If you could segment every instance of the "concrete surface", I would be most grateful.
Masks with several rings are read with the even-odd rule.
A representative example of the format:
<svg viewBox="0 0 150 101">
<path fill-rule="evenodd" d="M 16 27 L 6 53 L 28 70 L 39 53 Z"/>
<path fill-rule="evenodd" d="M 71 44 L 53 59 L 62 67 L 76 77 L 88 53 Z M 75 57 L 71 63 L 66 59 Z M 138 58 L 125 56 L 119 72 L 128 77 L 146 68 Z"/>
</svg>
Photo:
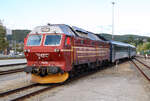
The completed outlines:
<svg viewBox="0 0 150 101">
<path fill-rule="evenodd" d="M 38 100 L 43 101 L 150 101 L 150 90 L 149 83 L 148 83 L 142 79 L 141 75 L 139 74 L 133 66 L 135 66 L 127 62 L 122 64 L 117 67 L 113 68 L 109 68 L 105 70 L 101 71 L 98 72 L 93 75 L 87 76 L 89 77 L 82 78 L 69 84 L 59 88 L 59 89 L 52 91 L 47 92 L 47 96 L 43 97 L 38 97 Z M 42 94 L 43 96 L 45 95 L 43 94 Z"/>
</svg>

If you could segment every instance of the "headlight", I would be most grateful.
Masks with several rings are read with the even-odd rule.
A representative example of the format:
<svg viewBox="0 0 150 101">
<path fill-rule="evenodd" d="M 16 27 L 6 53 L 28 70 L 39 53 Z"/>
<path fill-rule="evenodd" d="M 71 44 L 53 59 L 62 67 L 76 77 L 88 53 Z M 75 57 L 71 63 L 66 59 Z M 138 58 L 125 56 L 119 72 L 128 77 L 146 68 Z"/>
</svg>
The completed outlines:
<svg viewBox="0 0 150 101">
<path fill-rule="evenodd" d="M 54 49 L 54 52 L 60 52 L 60 49 Z"/>
<path fill-rule="evenodd" d="M 24 49 L 24 52 L 30 52 L 30 49 Z"/>
</svg>

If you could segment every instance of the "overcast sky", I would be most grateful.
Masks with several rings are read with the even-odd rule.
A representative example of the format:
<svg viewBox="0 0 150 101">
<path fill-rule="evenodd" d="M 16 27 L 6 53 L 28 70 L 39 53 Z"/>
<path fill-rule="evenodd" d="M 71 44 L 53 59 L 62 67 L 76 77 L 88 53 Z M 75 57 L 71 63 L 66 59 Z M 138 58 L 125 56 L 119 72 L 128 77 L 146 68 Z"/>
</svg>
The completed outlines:
<svg viewBox="0 0 150 101">
<path fill-rule="evenodd" d="M 0 0 L 0 19 L 2 19 L 5 26 L 10 29 L 32 29 L 37 26 L 42 25 L 44 25 L 48 23 L 57 24 L 61 23 L 71 25 L 77 26 L 90 31 L 97 33 L 105 32 L 107 33 L 111 33 L 112 17 L 112 6 L 111 2 L 114 1 L 116 2 L 115 7 L 115 34 L 132 34 L 145 35 L 150 36 L 150 0 Z"/>
</svg>

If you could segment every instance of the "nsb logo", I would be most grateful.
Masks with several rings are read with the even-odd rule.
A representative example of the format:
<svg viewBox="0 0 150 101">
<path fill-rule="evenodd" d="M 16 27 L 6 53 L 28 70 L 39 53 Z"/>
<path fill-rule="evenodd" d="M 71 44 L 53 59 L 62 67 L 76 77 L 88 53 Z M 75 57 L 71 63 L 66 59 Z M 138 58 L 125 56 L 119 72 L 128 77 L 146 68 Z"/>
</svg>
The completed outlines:
<svg viewBox="0 0 150 101">
<path fill-rule="evenodd" d="M 49 53 L 36 53 L 37 56 L 41 58 L 47 58 L 49 55 Z"/>
</svg>

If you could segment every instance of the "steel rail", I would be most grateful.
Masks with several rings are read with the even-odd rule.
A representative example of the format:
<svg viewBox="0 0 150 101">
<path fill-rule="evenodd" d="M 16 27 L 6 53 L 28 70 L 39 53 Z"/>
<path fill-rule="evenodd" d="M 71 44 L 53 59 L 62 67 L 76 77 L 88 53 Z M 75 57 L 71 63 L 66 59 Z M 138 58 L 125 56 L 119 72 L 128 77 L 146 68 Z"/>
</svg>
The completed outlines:
<svg viewBox="0 0 150 101">
<path fill-rule="evenodd" d="M 15 94 L 13 93 L 19 92 L 23 90 L 24 90 L 35 87 L 36 86 L 38 86 L 37 82 L 36 84 L 34 84 L 23 87 L 11 90 L 4 92 L 0 93 L 0 97 L 4 97 L 10 95 L 11 94 Z"/>
<path fill-rule="evenodd" d="M 150 66 L 149 66 L 145 64 L 141 61 L 139 59 L 135 58 L 136 62 L 137 61 L 149 69 L 150 69 Z"/>
<path fill-rule="evenodd" d="M 141 68 L 132 60 L 131 61 L 135 66 L 141 73 L 150 83 L 150 78 L 141 70 L 143 69 L 139 69 Z M 139 63 L 140 63 L 140 62 L 139 61 Z"/>
<path fill-rule="evenodd" d="M 24 68 L 20 68 L 18 69 L 13 69 L 5 71 L 0 71 L 0 75 L 3 75 L 15 73 L 24 71 Z"/>
<path fill-rule="evenodd" d="M 61 85 L 62 84 L 55 84 L 57 85 L 52 85 L 48 87 L 35 91 L 30 93 L 17 98 L 10 100 L 13 101 L 22 101 L 33 96 L 37 95 L 38 94 L 49 90 Z"/>
</svg>

